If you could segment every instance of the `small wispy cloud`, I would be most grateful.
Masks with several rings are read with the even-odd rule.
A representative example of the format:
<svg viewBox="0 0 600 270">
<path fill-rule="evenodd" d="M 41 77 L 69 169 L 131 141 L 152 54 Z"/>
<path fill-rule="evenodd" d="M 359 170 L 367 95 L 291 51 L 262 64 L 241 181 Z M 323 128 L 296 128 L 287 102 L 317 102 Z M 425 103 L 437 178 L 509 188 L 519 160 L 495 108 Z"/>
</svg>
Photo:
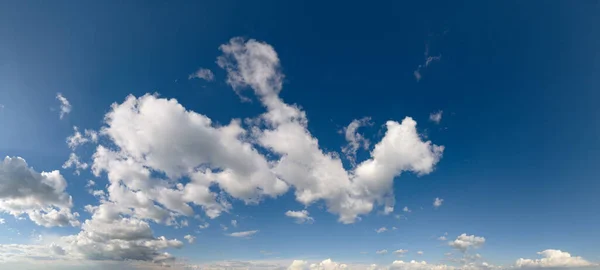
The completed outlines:
<svg viewBox="0 0 600 270">
<path fill-rule="evenodd" d="M 56 98 L 60 103 L 60 109 L 59 118 L 62 119 L 63 119 L 63 117 L 71 112 L 72 107 L 70 103 L 61 93 L 57 93 Z"/>
<path fill-rule="evenodd" d="M 231 220 L 231 224 L 233 227 L 237 227 L 238 223 L 237 225 L 237 220 Z"/>
<path fill-rule="evenodd" d="M 303 223 L 313 223 L 315 219 L 309 216 L 309 212 L 307 210 L 295 211 L 288 210 L 285 214 L 288 217 L 294 218 L 296 221 L 296 223 L 302 224 Z"/>
<path fill-rule="evenodd" d="M 393 252 L 393 253 L 399 256 L 402 256 L 408 252 L 408 250 L 400 249 Z"/>
<path fill-rule="evenodd" d="M 193 244 L 195 242 L 196 238 L 197 237 L 187 234 L 189 235 L 185 235 L 184 238 L 185 239 L 187 240 L 189 244 Z"/>
<path fill-rule="evenodd" d="M 389 252 L 385 249 L 381 250 L 376 251 L 376 254 L 386 254 Z"/>
<path fill-rule="evenodd" d="M 406 205 L 403 209 L 403 211 L 408 213 L 412 212 Z"/>
<path fill-rule="evenodd" d="M 379 234 L 380 233 L 382 233 L 388 230 L 387 229 L 386 227 L 382 227 L 380 228 L 375 230 L 375 232 Z"/>
<path fill-rule="evenodd" d="M 424 56 L 424 63 L 419 65 L 415 71 L 414 70 L 413 74 L 418 83 L 420 81 L 422 77 L 422 73 L 421 72 L 422 70 L 427 68 L 432 62 L 441 60 L 441 54 L 437 56 L 430 56 L 429 51 L 429 42 L 426 46 Z"/>
<path fill-rule="evenodd" d="M 439 124 L 442 119 L 443 110 L 442 112 L 441 110 L 437 112 L 430 113 L 429 120 L 437 124 Z"/>
<path fill-rule="evenodd" d="M 214 76 L 213 72 L 209 69 L 203 68 L 199 68 L 197 71 L 189 75 L 188 78 L 189 80 L 194 79 L 203 79 L 207 81 L 212 81 L 214 80 Z"/>
<path fill-rule="evenodd" d="M 439 208 L 442 204 L 444 200 L 440 198 L 435 198 L 433 204 L 433 205 L 435 208 Z"/>
<path fill-rule="evenodd" d="M 228 234 L 229 236 L 234 237 L 238 237 L 242 238 L 245 237 L 249 237 L 259 232 L 258 230 L 254 230 L 250 231 L 245 231 L 232 233 Z"/>
</svg>

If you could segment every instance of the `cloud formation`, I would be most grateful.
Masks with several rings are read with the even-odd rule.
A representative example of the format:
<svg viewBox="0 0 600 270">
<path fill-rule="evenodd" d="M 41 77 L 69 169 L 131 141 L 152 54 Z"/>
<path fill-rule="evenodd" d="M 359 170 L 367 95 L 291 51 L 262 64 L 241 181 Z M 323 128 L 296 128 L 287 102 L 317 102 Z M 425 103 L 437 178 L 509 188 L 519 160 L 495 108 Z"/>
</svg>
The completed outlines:
<svg viewBox="0 0 600 270">
<path fill-rule="evenodd" d="M 208 81 L 212 81 L 214 80 L 214 76 L 213 72 L 209 69 L 204 68 L 200 68 L 195 72 L 193 73 L 188 76 L 188 79 L 202 79 Z"/>
<path fill-rule="evenodd" d="M 570 253 L 559 250 L 551 249 L 546 250 L 536 253 L 544 257 L 540 259 L 525 259 L 521 258 L 516 261 L 515 266 L 518 268 L 536 268 L 569 269 L 582 267 L 586 267 L 597 266 L 597 264 L 594 264 L 578 256 L 571 256 Z"/>
<path fill-rule="evenodd" d="M 289 217 L 293 218 L 297 221 L 295 222 L 300 224 L 303 223 L 313 223 L 314 221 L 314 219 L 313 218 L 309 216 L 309 212 L 307 210 L 295 211 L 288 210 L 285 214 L 288 218 Z"/>
<path fill-rule="evenodd" d="M 482 246 L 485 242 L 487 240 L 483 237 L 481 237 L 473 235 L 468 235 L 464 233 L 460 235 L 453 241 L 449 242 L 449 245 L 463 252 L 470 248 L 478 248 Z"/>
<path fill-rule="evenodd" d="M 256 230 L 252 230 L 250 231 L 245 231 L 230 233 L 229 236 L 234 237 L 248 237 L 252 236 L 260 231 Z"/>
<path fill-rule="evenodd" d="M 57 93 L 56 98 L 60 103 L 60 107 L 59 116 L 60 119 L 63 119 L 63 117 L 71 112 L 72 107 L 70 103 L 61 93 Z"/>
<path fill-rule="evenodd" d="M 433 204 L 433 205 L 435 208 L 439 208 L 442 204 L 444 200 L 439 198 L 435 198 Z"/>
<path fill-rule="evenodd" d="M 429 120 L 437 124 L 441 123 L 443 111 L 440 110 L 440 111 L 432 113 L 429 116 Z"/>
</svg>

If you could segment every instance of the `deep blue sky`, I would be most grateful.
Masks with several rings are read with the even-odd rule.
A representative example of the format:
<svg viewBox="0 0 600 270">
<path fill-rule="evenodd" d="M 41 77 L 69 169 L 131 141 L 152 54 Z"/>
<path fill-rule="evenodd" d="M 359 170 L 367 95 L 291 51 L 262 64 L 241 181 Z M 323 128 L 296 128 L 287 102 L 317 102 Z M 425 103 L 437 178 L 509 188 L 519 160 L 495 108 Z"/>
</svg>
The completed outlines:
<svg viewBox="0 0 600 270">
<path fill-rule="evenodd" d="M 597 1 L 388 1 L 379 2 L 269 1 L 14 1 L 0 3 L 0 105 L 0 156 L 21 156 L 38 171 L 61 169 L 82 221 L 90 215 L 84 213 L 83 205 L 97 202 L 83 188 L 92 175 L 87 171 L 78 176 L 60 168 L 71 152 L 64 143 L 74 127 L 98 129 L 113 102 L 122 102 L 128 94 L 160 93 L 161 97 L 175 98 L 185 107 L 226 125 L 232 118 L 254 117 L 265 110 L 257 101 L 244 104 L 225 82 L 226 72 L 215 64 L 220 45 L 237 36 L 264 41 L 277 50 L 285 77 L 281 99 L 301 106 L 309 120 L 308 128 L 324 150 L 339 151 L 345 141 L 338 131 L 355 119 L 370 116 L 374 125 L 364 130 L 373 143 L 381 140 L 384 121 L 414 117 L 420 132 L 435 144 L 446 146 L 443 157 L 431 174 L 420 177 L 407 173 L 393 183 L 398 214 L 405 205 L 413 210 L 405 221 L 373 212 L 355 224 L 338 224 L 336 216 L 318 208 L 318 203 L 308 208 L 316 222 L 299 226 L 283 215 L 286 210 L 302 208 L 291 192 L 275 200 L 269 199 L 255 207 L 235 201 L 232 213 L 216 218 L 209 229 L 198 235 L 197 244 L 171 252 L 198 261 L 265 258 L 257 250 L 277 251 L 280 258 L 334 258 L 341 261 L 389 263 L 395 255 L 374 255 L 376 249 L 424 251 L 426 261 L 441 262 L 449 247 L 434 239 L 446 232 L 450 241 L 463 232 L 486 237 L 486 244 L 479 252 L 492 262 L 506 265 L 521 257 L 530 258 L 545 249 L 561 249 L 593 261 L 600 261 L 599 206 L 600 110 L 596 104 L 600 98 L 600 6 Z M 24 242 L 32 229 L 65 235 L 78 232 L 77 228 L 46 229 L 21 221 L 21 237 L 6 231 L 0 233 L 1 243 Z M 218 224 L 228 224 L 236 215 L 253 217 L 239 220 L 240 228 L 261 230 L 257 236 L 245 241 L 223 236 Z M 56 93 L 60 92 L 73 104 L 73 112 L 59 121 Z M 180 238 L 193 231 L 153 224 L 156 234 Z M 187 76 L 201 66 L 215 72 L 215 81 L 188 80 Z M 422 80 L 416 81 L 413 72 L 423 61 L 427 45 L 431 56 L 442 56 L 422 71 Z M 443 109 L 443 117 L 439 125 L 429 121 L 429 114 Z M 88 162 L 95 148 L 89 145 L 78 150 Z M 444 205 L 436 210 L 430 205 L 435 197 L 444 198 Z M 384 226 L 399 229 L 378 235 L 373 230 Z M 17 226 L 17 221 L 6 214 L 7 226 Z M 368 158 L 367 152 L 361 152 L 358 159 Z"/>
</svg>

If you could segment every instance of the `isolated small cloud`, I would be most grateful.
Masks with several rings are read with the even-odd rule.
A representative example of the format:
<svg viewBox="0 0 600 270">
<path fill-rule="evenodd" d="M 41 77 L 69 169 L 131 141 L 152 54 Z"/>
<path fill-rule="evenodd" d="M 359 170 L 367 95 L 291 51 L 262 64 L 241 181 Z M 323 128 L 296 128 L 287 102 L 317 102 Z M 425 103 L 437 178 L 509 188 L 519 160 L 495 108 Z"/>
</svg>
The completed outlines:
<svg viewBox="0 0 600 270">
<path fill-rule="evenodd" d="M 386 227 L 382 227 L 380 228 L 375 230 L 377 234 L 378 232 L 378 234 L 381 233 L 382 233 L 388 230 L 387 229 Z"/>
<path fill-rule="evenodd" d="M 237 225 L 237 220 L 231 220 L 231 224 L 233 227 L 237 227 L 238 223 Z"/>
<path fill-rule="evenodd" d="M 249 237 L 259 232 L 258 230 L 254 230 L 250 231 L 247 231 L 237 232 L 229 234 L 229 236 L 234 237 L 238 237 L 242 238 L 245 237 Z"/>
<path fill-rule="evenodd" d="M 393 252 L 393 253 L 399 256 L 402 256 L 408 252 L 409 251 L 404 249 L 400 249 Z"/>
<path fill-rule="evenodd" d="M 423 255 L 425 253 L 422 251 L 417 251 L 418 256 L 419 255 Z"/>
<path fill-rule="evenodd" d="M 64 116 L 70 113 L 72 108 L 70 103 L 61 93 L 57 93 L 56 98 L 60 103 L 60 107 L 59 118 L 62 119 L 63 119 Z"/>
<path fill-rule="evenodd" d="M 404 212 L 410 213 L 411 211 L 406 205 L 403 209 Z"/>
<path fill-rule="evenodd" d="M 300 224 L 303 223 L 313 223 L 314 221 L 314 219 L 313 218 L 309 216 L 309 212 L 306 210 L 296 211 L 292 211 L 290 210 L 285 213 L 285 216 L 293 218 L 297 221 L 295 222 Z"/>
<path fill-rule="evenodd" d="M 209 69 L 204 68 L 200 68 L 195 72 L 193 73 L 188 76 L 188 79 L 202 79 L 208 81 L 212 81 L 214 80 L 214 76 L 213 72 Z"/>
<path fill-rule="evenodd" d="M 1 218 L 0 219 L 0 224 L 5 224 L 5 219 Z"/>
<path fill-rule="evenodd" d="M 229 228 L 226 226 L 222 224 L 220 226 L 223 231 L 227 231 Z"/>
<path fill-rule="evenodd" d="M 439 110 L 441 111 L 430 113 L 429 118 L 429 120 L 437 124 L 439 124 L 440 123 L 442 119 L 443 111 Z"/>
<path fill-rule="evenodd" d="M 385 249 L 381 250 L 376 251 L 376 254 L 386 254 L 389 252 Z"/>
<path fill-rule="evenodd" d="M 185 235 L 184 238 L 185 239 L 189 242 L 187 243 L 193 244 L 195 242 L 196 238 L 197 237 L 187 234 L 189 235 Z"/>
<path fill-rule="evenodd" d="M 435 198 L 433 204 L 433 205 L 435 208 L 439 208 L 442 204 L 444 200 L 439 198 Z"/>
<path fill-rule="evenodd" d="M 481 237 L 473 235 L 468 235 L 464 233 L 460 235 L 453 241 L 449 242 L 449 245 L 463 252 L 470 248 L 478 248 L 482 246 L 485 242 L 487 240 L 483 237 Z"/>
<path fill-rule="evenodd" d="M 204 224 L 200 224 L 198 227 L 201 229 L 205 229 L 209 227 L 210 225 L 209 223 L 205 222 Z"/>
</svg>

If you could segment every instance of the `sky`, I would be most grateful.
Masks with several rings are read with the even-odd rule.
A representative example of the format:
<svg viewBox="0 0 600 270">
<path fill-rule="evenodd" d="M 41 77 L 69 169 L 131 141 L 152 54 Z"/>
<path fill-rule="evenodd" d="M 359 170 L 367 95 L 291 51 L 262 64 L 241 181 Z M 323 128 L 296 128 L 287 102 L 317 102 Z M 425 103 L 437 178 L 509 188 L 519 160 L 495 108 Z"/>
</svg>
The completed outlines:
<svg viewBox="0 0 600 270">
<path fill-rule="evenodd" d="M 0 232 L 0 268 L 39 269 L 319 269 L 600 269 L 600 203 L 597 161 L 600 157 L 599 90 L 600 58 L 599 5 L 597 1 L 384 1 L 380 2 L 264 1 L 226 1 L 4 1 L 0 3 Z"/>
</svg>

